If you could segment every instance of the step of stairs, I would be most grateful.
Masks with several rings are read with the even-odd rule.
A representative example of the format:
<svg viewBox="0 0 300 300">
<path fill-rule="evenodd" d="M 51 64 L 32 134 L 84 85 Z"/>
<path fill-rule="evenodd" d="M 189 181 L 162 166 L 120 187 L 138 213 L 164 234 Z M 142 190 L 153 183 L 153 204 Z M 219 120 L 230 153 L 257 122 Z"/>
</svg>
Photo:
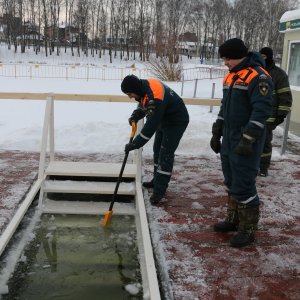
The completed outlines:
<svg viewBox="0 0 300 300">
<path fill-rule="evenodd" d="M 55 161 L 51 161 L 45 171 L 45 175 L 73 176 L 103 177 L 118 177 L 121 169 L 122 163 L 105 163 L 83 162 L 75 162 Z M 137 168 L 136 164 L 131 164 L 127 163 L 125 167 L 122 177 L 129 178 L 135 178 L 136 174 L 136 168 Z"/>
<path fill-rule="evenodd" d="M 48 199 L 45 199 L 42 205 L 42 209 L 43 213 L 62 214 L 72 214 L 95 215 L 104 215 L 108 211 L 110 203 L 108 202 L 94 202 L 72 201 L 65 201 L 61 200 L 57 201 Z M 113 215 L 136 215 L 136 210 L 134 203 L 125 203 L 115 202 L 113 209 Z"/>
<path fill-rule="evenodd" d="M 75 193 L 84 194 L 82 193 L 89 194 L 108 194 L 112 195 L 114 192 L 116 186 L 116 182 L 99 182 L 81 181 L 63 180 L 65 181 L 57 180 L 46 180 L 43 185 L 43 191 L 51 193 Z M 135 183 L 133 182 L 126 183 L 122 182 L 119 187 L 118 191 L 118 195 L 135 195 Z"/>
</svg>

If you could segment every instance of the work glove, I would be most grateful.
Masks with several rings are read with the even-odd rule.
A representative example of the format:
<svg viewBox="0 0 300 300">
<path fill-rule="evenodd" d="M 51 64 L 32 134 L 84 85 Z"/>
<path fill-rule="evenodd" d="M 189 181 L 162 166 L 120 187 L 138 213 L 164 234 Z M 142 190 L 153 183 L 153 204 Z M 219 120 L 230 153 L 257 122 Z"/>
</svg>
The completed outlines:
<svg viewBox="0 0 300 300">
<path fill-rule="evenodd" d="M 267 128 L 272 130 L 276 130 L 274 129 L 278 126 L 274 123 L 267 123 Z"/>
<path fill-rule="evenodd" d="M 139 107 L 135 110 L 133 112 L 128 120 L 130 126 L 131 126 L 133 121 L 136 123 L 141 119 L 145 117 L 146 113 L 143 109 Z"/>
<path fill-rule="evenodd" d="M 216 122 L 213 123 L 212 128 L 212 134 L 220 138 L 223 134 L 223 120 L 219 119 L 217 119 Z"/>
<path fill-rule="evenodd" d="M 133 150 L 137 149 L 137 146 L 133 143 L 129 143 L 125 145 L 125 150 L 124 148 L 125 153 L 128 153 Z"/>
<path fill-rule="evenodd" d="M 275 121 L 276 126 L 284 122 L 284 117 L 282 116 L 277 116 L 277 117 Z"/>
<path fill-rule="evenodd" d="M 210 146 L 213 151 L 217 154 L 220 152 L 221 147 L 221 143 L 220 139 L 221 139 L 223 128 L 223 122 L 221 119 L 217 119 L 216 122 L 213 123 L 212 128 L 212 133 L 213 135 L 210 142 Z"/>
<path fill-rule="evenodd" d="M 130 126 L 132 126 L 132 122 L 138 123 L 137 122 L 136 117 L 135 119 L 132 115 L 128 120 Z"/>
<path fill-rule="evenodd" d="M 255 138 L 249 135 L 244 133 L 240 141 L 234 151 L 237 154 L 244 156 L 249 156 L 253 154 L 253 144 L 256 140 Z"/>
<path fill-rule="evenodd" d="M 210 146 L 213 151 L 217 154 L 219 153 L 221 148 L 221 144 L 220 137 L 219 137 L 215 135 L 213 135 L 210 141 Z"/>
</svg>

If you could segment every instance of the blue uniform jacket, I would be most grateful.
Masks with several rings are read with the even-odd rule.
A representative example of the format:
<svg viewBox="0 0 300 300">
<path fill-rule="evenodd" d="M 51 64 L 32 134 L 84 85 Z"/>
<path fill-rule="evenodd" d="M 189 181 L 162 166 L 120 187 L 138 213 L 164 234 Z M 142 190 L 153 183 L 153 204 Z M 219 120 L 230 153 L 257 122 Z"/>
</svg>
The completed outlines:
<svg viewBox="0 0 300 300">
<path fill-rule="evenodd" d="M 141 131 L 132 142 L 137 146 L 137 149 L 141 147 L 151 138 L 158 128 L 160 128 L 184 125 L 188 124 L 189 120 L 189 115 L 185 105 L 181 97 L 176 94 L 172 89 L 165 85 L 161 81 L 154 79 L 149 79 L 147 80 L 141 80 L 142 84 L 143 94 L 144 95 L 138 107 L 140 118 L 146 116 L 147 119 Z M 174 134 L 176 134 L 175 130 Z"/>
<path fill-rule="evenodd" d="M 250 52 L 245 60 L 231 70 L 223 81 L 223 97 L 218 118 L 223 120 L 223 130 L 222 153 L 227 153 L 233 151 L 239 142 L 243 131 L 248 132 L 258 140 L 264 133 L 266 121 L 272 113 L 272 97 L 273 85 L 271 77 L 261 66 L 265 64 L 260 54 L 254 52 Z"/>
</svg>

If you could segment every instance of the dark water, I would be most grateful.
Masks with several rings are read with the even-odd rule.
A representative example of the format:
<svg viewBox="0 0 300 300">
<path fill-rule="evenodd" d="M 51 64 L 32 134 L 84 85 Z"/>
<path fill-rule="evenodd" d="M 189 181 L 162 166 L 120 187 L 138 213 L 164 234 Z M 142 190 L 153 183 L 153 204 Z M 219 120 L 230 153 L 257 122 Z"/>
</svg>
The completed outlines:
<svg viewBox="0 0 300 300">
<path fill-rule="evenodd" d="M 44 215 L 35 233 L 35 237 L 28 246 L 13 276 L 8 283 L 9 289 L 9 294 L 3 295 L 1 299 L 12 299 L 41 300 L 52 299 L 75 300 L 106 300 L 139 299 L 143 298 L 141 283 L 140 268 L 138 260 L 138 251 L 136 243 L 136 231 L 134 217 L 113 216 L 111 223 L 103 230 L 99 216 L 57 215 Z"/>
</svg>

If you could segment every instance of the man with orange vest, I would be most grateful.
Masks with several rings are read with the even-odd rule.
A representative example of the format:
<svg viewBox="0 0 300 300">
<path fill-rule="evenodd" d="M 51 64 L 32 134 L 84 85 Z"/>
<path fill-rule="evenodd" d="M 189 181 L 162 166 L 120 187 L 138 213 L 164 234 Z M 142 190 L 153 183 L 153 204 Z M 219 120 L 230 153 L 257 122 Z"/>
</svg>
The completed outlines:
<svg viewBox="0 0 300 300">
<path fill-rule="evenodd" d="M 132 115 L 129 119 L 129 125 L 133 122 L 137 122 L 146 116 L 147 119 L 140 133 L 135 138 L 132 143 L 128 143 L 125 147 L 125 153 L 141 147 L 147 143 L 155 132 L 155 138 L 153 146 L 154 156 L 154 174 L 153 179 L 149 182 L 144 182 L 143 186 L 147 188 L 153 188 L 153 193 L 150 199 L 152 205 L 158 204 L 164 196 L 170 180 L 174 161 L 174 154 L 185 131 L 189 122 L 189 115 L 186 107 L 182 99 L 170 88 L 159 80 L 153 79 L 144 80 L 139 78 L 134 75 L 128 75 L 123 80 L 121 84 L 121 89 L 123 93 L 127 94 L 129 98 L 133 98 L 139 103 L 137 109 L 133 111 Z"/>
<path fill-rule="evenodd" d="M 259 168 L 260 159 L 263 149 L 266 131 L 266 120 L 270 117 L 272 109 L 272 97 L 273 87 L 272 80 L 268 73 L 263 69 L 264 63 L 262 56 L 255 52 L 249 52 L 243 41 L 237 38 L 226 40 L 219 48 L 219 53 L 229 71 L 223 81 L 223 96 L 218 117 L 212 128 L 213 136 L 211 140 L 211 147 L 216 154 L 220 152 L 224 182 L 228 192 L 228 201 L 227 216 L 225 220 L 214 225 L 214 231 L 221 232 L 238 231 L 229 242 L 232 247 L 242 247 L 255 242 L 255 233 L 259 219 L 259 198 L 255 183 Z"/>
</svg>

